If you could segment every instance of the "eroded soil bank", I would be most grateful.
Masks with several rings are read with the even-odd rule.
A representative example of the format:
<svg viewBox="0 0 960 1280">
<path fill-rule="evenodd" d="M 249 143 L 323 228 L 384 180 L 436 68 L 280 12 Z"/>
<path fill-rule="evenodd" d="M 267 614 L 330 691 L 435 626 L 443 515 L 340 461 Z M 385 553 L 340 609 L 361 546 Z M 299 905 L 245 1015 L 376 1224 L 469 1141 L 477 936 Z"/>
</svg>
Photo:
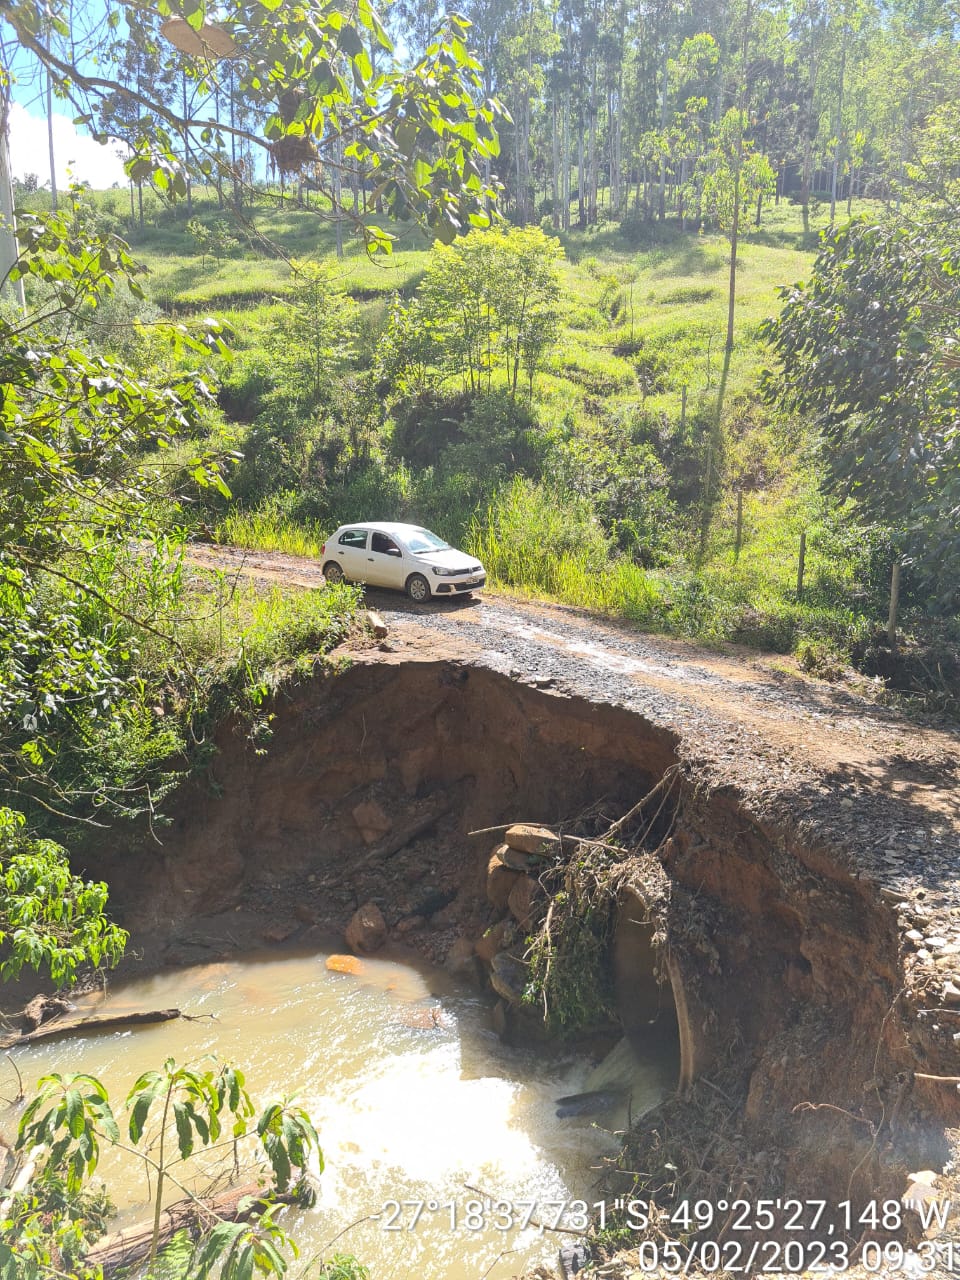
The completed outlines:
<svg viewBox="0 0 960 1280">
<path fill-rule="evenodd" d="M 261 943 L 309 938 L 311 929 L 343 928 L 360 902 L 378 902 L 394 935 L 444 963 L 463 938 L 478 940 L 502 915 L 486 898 L 486 875 L 492 837 L 467 833 L 519 820 L 570 828 L 589 809 L 615 820 L 673 769 L 667 824 L 655 849 L 637 852 L 620 904 L 624 919 L 641 921 L 654 945 L 634 976 L 640 989 L 657 969 L 676 1005 L 682 1050 L 678 1084 L 685 1091 L 702 1079 L 724 1080 L 743 1153 L 763 1153 L 766 1185 L 731 1190 L 748 1196 L 813 1195 L 833 1201 L 902 1194 L 908 1169 L 941 1169 L 950 1156 L 948 1127 L 960 1120 L 956 1088 L 928 1077 L 958 1075 L 957 1016 L 949 989 L 957 956 L 951 935 L 919 948 L 931 926 L 923 900 L 941 872 L 931 856 L 926 889 L 885 888 L 875 852 L 905 800 L 858 790 L 853 802 L 813 770 L 738 788 L 736 751 L 691 750 L 690 739 L 629 707 L 599 703 L 544 680 L 522 683 L 478 660 L 426 652 L 402 662 L 370 650 L 340 675 L 320 676 L 278 700 L 267 754 L 225 730 L 207 777 L 181 794 L 171 827 L 89 855 L 87 870 L 109 880 L 113 905 L 150 962 L 182 963 Z M 620 959 L 619 985 L 630 990 L 630 961 Z"/>
</svg>

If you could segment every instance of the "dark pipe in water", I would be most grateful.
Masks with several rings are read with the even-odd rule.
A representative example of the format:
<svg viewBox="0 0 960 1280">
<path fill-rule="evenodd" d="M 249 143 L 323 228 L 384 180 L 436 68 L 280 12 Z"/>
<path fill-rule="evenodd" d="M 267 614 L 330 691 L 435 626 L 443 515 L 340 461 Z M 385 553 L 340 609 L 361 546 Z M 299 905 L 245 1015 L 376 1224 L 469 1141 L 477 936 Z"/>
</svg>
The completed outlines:
<svg viewBox="0 0 960 1280">
<path fill-rule="evenodd" d="M 628 1091 L 623 1089 L 602 1089 L 566 1096 L 556 1099 L 557 1106 L 556 1115 L 559 1118 L 600 1114 L 613 1108 L 620 1104 L 626 1099 Z"/>
</svg>

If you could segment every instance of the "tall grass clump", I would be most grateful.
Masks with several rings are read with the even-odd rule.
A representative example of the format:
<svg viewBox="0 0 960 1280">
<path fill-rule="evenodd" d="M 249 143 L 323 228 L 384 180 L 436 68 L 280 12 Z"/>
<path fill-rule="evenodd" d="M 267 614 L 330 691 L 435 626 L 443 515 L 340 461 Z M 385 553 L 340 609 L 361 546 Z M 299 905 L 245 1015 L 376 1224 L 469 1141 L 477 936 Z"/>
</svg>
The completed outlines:
<svg viewBox="0 0 960 1280">
<path fill-rule="evenodd" d="M 493 494 L 485 507 L 472 521 L 468 530 L 468 549 L 482 559 L 489 573 L 504 584 L 558 594 L 562 581 L 579 581 L 579 575 L 602 573 L 608 561 L 609 544 L 587 502 L 576 495 L 550 489 L 519 476 Z"/>
<path fill-rule="evenodd" d="M 325 538 L 324 530 L 318 523 L 294 521 L 285 509 L 284 495 L 273 495 L 255 510 L 235 508 L 226 513 L 217 524 L 215 532 L 219 541 L 239 547 L 318 558 Z"/>
<path fill-rule="evenodd" d="M 598 523 L 587 500 L 570 492 L 556 490 L 517 476 L 511 483 L 497 491 L 471 522 L 467 536 L 468 549 L 482 560 L 491 578 L 497 582 L 587 608 L 627 617 L 639 623 L 651 622 L 662 610 L 657 585 L 640 567 L 626 560 L 611 560 L 611 544 Z"/>
</svg>

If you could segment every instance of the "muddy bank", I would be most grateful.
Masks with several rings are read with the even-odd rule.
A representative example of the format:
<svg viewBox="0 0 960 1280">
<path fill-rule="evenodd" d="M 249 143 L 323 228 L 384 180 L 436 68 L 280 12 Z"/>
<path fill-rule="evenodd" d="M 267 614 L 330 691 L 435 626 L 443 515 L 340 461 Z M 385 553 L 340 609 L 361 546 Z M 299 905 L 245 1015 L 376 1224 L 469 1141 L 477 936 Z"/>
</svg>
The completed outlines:
<svg viewBox="0 0 960 1280">
<path fill-rule="evenodd" d="M 656 852 L 638 856 L 623 916 L 642 920 L 654 942 L 634 979 L 648 986 L 655 968 L 677 1009 L 683 1086 L 733 1059 L 744 1082 L 743 1132 L 760 1143 L 775 1133 L 787 1187 L 819 1180 L 820 1194 L 844 1192 L 867 1130 L 872 1148 L 894 1145 L 921 1168 L 946 1159 L 941 1125 L 958 1121 L 957 1090 L 914 1077 L 957 1072 L 956 1027 L 937 987 L 908 981 L 916 945 L 905 936 L 920 903 L 907 892 L 885 892 L 857 863 L 857 849 L 837 837 L 835 823 L 850 819 L 840 802 L 812 812 L 801 792 L 740 792 L 701 760 L 688 758 L 682 737 L 627 709 L 516 681 L 478 664 L 429 660 L 385 663 L 373 659 L 305 685 L 278 700 L 269 751 L 263 755 L 225 729 L 207 777 L 182 792 L 158 844 L 146 831 L 119 847 L 89 851 L 86 870 L 108 879 L 115 910 L 150 960 L 183 964 L 227 949 L 307 937 L 311 929 L 342 928 L 360 902 L 377 902 L 395 939 L 407 941 L 442 963 L 460 938 L 478 939 L 504 914 L 489 903 L 484 886 L 491 839 L 466 833 L 517 819 L 562 826 L 592 807 L 615 819 L 673 767 L 679 767 L 668 836 Z M 852 1124 L 806 1106 L 826 1103 L 859 1117 Z M 878 1175 L 875 1159 L 860 1170 L 864 1186 Z M 621 991 L 630 987 L 629 963 L 620 974 Z"/>
</svg>

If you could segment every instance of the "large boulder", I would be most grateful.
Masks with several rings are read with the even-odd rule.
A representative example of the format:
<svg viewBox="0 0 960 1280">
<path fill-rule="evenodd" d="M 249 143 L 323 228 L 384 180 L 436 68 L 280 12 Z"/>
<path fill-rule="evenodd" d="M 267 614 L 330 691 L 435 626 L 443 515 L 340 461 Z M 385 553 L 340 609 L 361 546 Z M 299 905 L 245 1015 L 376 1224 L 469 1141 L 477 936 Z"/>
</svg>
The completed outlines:
<svg viewBox="0 0 960 1280">
<path fill-rule="evenodd" d="M 474 943 L 468 938 L 461 937 L 455 940 L 445 958 L 444 965 L 448 972 L 456 976 L 476 979 L 478 971 Z"/>
<path fill-rule="evenodd" d="M 528 979 L 528 968 L 525 963 L 507 952 L 499 952 L 493 959 L 490 971 L 490 980 L 494 990 L 508 1002 L 515 1005 L 521 1002 Z"/>
<path fill-rule="evenodd" d="M 391 829 L 393 825 L 392 820 L 377 801 L 372 799 L 361 802 L 352 809 L 352 816 L 363 839 L 368 844 L 373 844 L 384 837 Z"/>
<path fill-rule="evenodd" d="M 501 921 L 490 928 L 475 942 L 475 953 L 483 963 L 489 965 L 492 961 L 495 955 L 511 942 L 515 932 L 515 925 L 511 919 Z"/>
<path fill-rule="evenodd" d="M 489 902 L 498 909 L 506 909 L 511 891 L 522 873 L 512 870 L 505 866 L 496 849 L 488 861 L 486 876 L 486 895 Z"/>
<path fill-rule="evenodd" d="M 523 928 L 527 929 L 532 921 L 537 898 L 541 896 L 543 892 L 538 882 L 528 876 L 522 876 L 513 887 L 510 893 L 508 901 L 508 907 L 512 915 Z"/>
<path fill-rule="evenodd" d="M 367 954 L 374 952 L 385 944 L 388 934 L 388 929 L 381 910 L 375 903 L 369 902 L 359 907 L 350 921 L 345 932 L 345 940 L 351 951 Z"/>
<path fill-rule="evenodd" d="M 545 827 L 529 824 L 516 824 L 507 829 L 504 837 L 505 843 L 513 849 L 528 854 L 552 854 L 559 849 L 560 841 L 557 835 Z"/>
</svg>

